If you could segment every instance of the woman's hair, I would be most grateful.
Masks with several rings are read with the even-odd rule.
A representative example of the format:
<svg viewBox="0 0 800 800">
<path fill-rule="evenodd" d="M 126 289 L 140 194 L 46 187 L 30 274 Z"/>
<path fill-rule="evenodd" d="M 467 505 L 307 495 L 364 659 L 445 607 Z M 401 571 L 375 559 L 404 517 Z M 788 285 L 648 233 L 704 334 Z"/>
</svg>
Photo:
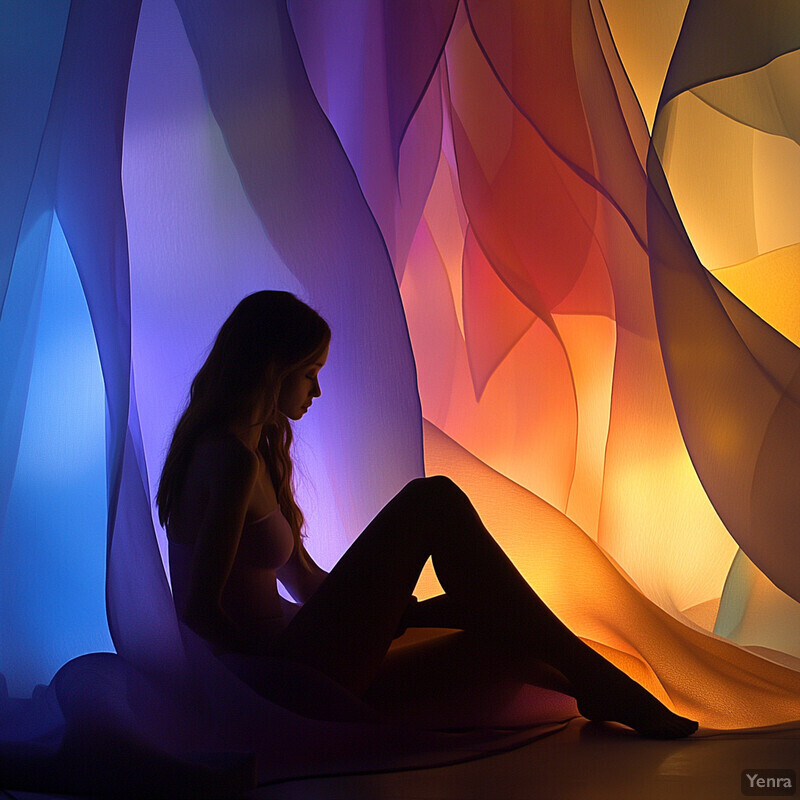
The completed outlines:
<svg viewBox="0 0 800 800">
<path fill-rule="evenodd" d="M 245 418 L 259 397 L 269 396 L 270 401 L 259 448 L 264 457 L 283 513 L 290 525 L 299 547 L 304 518 L 293 496 L 291 458 L 292 428 L 287 418 L 277 410 L 278 397 L 284 377 L 304 364 L 313 362 L 330 343 L 330 328 L 318 313 L 290 293 L 279 291 L 260 291 L 244 298 L 225 321 L 205 362 L 192 382 L 188 404 L 176 426 L 162 472 L 156 500 L 161 524 L 166 526 L 175 509 L 195 445 L 202 434 L 223 429 L 228 423 Z"/>
</svg>

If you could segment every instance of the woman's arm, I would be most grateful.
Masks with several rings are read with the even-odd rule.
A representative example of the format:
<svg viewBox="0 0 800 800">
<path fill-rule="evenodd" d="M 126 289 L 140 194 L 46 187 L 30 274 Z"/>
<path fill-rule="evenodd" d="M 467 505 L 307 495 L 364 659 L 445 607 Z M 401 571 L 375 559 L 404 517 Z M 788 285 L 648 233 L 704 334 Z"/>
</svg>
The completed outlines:
<svg viewBox="0 0 800 800">
<path fill-rule="evenodd" d="M 221 650 L 241 650 L 248 645 L 246 638 L 222 608 L 221 597 L 235 559 L 250 498 L 257 477 L 259 464 L 257 456 L 233 438 L 202 443 L 195 457 L 202 460 L 198 466 L 208 492 L 208 500 L 195 544 L 183 621 L 198 634 Z"/>
<path fill-rule="evenodd" d="M 291 556 L 285 565 L 275 572 L 278 579 L 298 603 L 305 603 L 316 591 L 328 574 L 315 563 L 301 542 L 294 550 Z"/>
</svg>

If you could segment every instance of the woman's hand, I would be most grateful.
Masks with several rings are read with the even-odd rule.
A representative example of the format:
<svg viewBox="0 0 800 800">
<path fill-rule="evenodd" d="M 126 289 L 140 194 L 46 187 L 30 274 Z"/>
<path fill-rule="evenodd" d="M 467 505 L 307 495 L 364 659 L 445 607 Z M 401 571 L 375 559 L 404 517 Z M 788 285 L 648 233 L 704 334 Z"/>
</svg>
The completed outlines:
<svg viewBox="0 0 800 800">
<path fill-rule="evenodd" d="M 319 567 L 310 556 L 301 542 L 294 550 L 286 564 L 276 571 L 277 577 L 297 603 L 303 604 L 309 600 L 326 578 L 328 573 Z"/>
</svg>

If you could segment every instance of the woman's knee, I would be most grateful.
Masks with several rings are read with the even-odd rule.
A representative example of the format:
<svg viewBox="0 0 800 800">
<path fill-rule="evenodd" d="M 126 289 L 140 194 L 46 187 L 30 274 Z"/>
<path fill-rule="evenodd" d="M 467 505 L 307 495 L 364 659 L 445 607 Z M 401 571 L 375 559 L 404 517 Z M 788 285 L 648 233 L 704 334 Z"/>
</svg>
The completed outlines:
<svg viewBox="0 0 800 800">
<path fill-rule="evenodd" d="M 448 477 L 441 475 L 427 477 L 414 479 L 407 484 L 402 493 L 417 506 L 427 508 L 434 512 L 451 511 L 458 507 L 471 507 L 470 501 L 462 490 Z"/>
</svg>

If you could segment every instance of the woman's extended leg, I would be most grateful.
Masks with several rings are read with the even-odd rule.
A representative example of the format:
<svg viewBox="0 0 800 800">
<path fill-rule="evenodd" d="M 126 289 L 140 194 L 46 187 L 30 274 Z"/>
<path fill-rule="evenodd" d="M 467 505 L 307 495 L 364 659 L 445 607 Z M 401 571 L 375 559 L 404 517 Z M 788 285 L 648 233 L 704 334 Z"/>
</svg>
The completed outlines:
<svg viewBox="0 0 800 800">
<path fill-rule="evenodd" d="M 440 477 L 414 480 L 385 507 L 348 550 L 313 597 L 295 617 L 278 645 L 284 654 L 314 667 L 361 695 L 376 674 L 404 612 L 423 565 L 429 556 L 448 599 L 443 605 L 451 619 L 442 618 L 437 625 L 458 624 L 521 660 L 536 659 L 550 664 L 567 678 L 585 716 L 620 721 L 646 735 L 664 737 L 690 735 L 697 725 L 673 713 L 569 631 L 533 591 L 483 525 L 465 494 L 450 479 Z"/>
</svg>

